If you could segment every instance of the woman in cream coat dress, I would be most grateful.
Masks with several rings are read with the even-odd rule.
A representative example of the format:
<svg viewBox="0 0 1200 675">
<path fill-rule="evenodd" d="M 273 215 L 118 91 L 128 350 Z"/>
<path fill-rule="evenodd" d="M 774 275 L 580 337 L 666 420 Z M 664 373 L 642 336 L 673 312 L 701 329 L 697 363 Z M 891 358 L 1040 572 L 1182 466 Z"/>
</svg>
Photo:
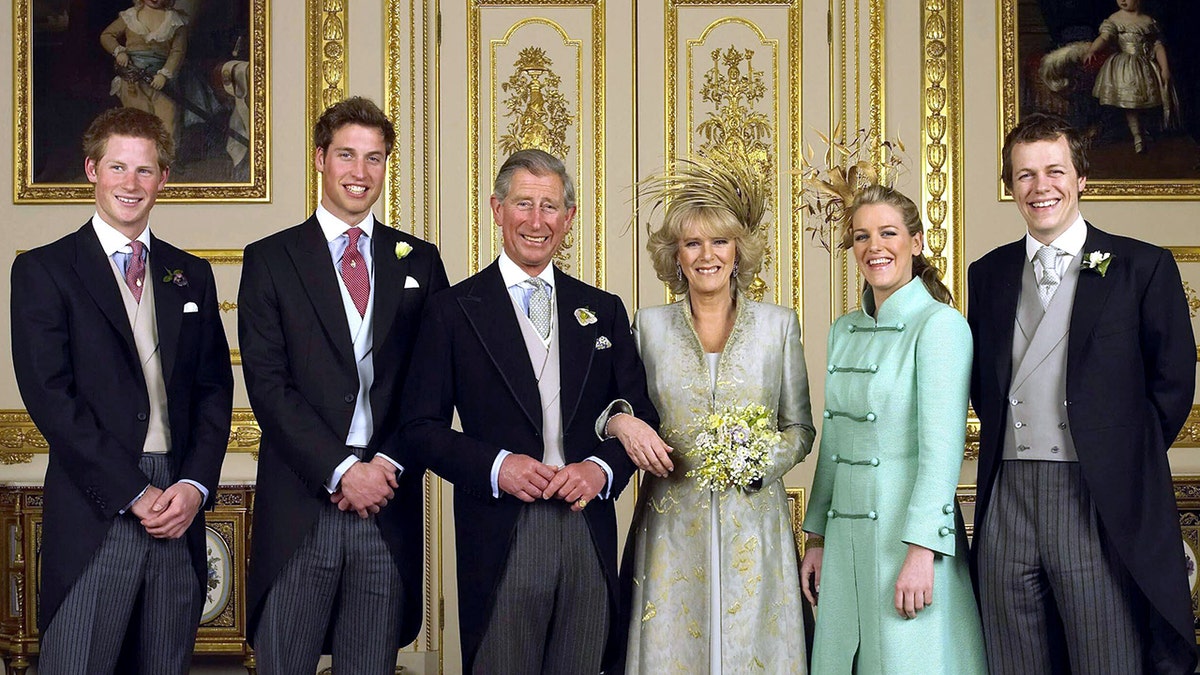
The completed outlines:
<svg viewBox="0 0 1200 675">
<path fill-rule="evenodd" d="M 623 562 L 622 577 L 630 592 L 626 670 L 630 673 L 803 673 L 807 669 L 795 548 L 783 476 L 810 451 L 814 436 L 800 328 L 794 310 L 749 300 L 744 293 L 761 266 L 764 244 L 753 216 L 710 205 L 713 201 L 675 196 L 649 246 L 658 274 L 681 299 L 673 304 L 640 310 L 634 321 L 634 334 L 646 369 L 650 396 L 661 416 L 660 436 L 673 450 L 668 456 L 654 432 L 626 414 L 610 418 L 608 431 L 622 440 L 634 461 L 646 470 Z M 686 474 L 698 465 L 692 428 L 698 418 L 723 407 L 760 404 L 776 414 L 781 441 L 770 450 L 766 474 L 750 485 L 714 493 Z"/>
<path fill-rule="evenodd" d="M 887 187 L 866 187 L 851 209 L 843 248 L 851 248 L 867 284 L 862 307 L 839 318 L 830 330 L 824 418 L 818 463 L 804 529 L 812 535 L 801 569 L 803 591 L 818 608 L 812 667 L 820 675 L 848 673 L 907 673 L 958 675 L 986 672 L 981 624 L 970 580 L 965 539 L 955 497 L 963 453 L 972 343 L 966 320 L 949 305 L 950 294 L 921 253 L 923 244 L 919 211 L 909 199 Z"/>
</svg>

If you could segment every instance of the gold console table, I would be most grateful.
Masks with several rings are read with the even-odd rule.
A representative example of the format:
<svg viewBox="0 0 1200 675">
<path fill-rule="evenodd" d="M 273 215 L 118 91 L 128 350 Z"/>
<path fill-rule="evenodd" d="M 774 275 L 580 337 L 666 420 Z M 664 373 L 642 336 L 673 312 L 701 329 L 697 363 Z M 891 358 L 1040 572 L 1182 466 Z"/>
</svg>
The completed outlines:
<svg viewBox="0 0 1200 675">
<path fill-rule="evenodd" d="M 246 642 L 245 571 L 248 558 L 254 487 L 249 485 L 231 485 L 219 487 L 215 509 L 206 513 L 208 576 L 205 590 L 206 598 L 195 645 L 195 655 L 241 655 L 250 675 L 256 671 L 253 656 Z M 0 653 L 9 674 L 23 675 L 30 664 L 29 656 L 38 654 L 39 638 L 37 623 L 43 496 L 41 486 L 0 486 L 0 567 L 4 571 L 0 587 Z"/>
</svg>

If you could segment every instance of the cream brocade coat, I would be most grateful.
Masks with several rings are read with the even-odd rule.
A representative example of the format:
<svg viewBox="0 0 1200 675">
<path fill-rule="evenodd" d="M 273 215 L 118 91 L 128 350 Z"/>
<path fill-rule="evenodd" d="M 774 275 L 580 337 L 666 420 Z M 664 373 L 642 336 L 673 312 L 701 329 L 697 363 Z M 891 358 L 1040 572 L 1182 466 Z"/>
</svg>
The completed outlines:
<svg viewBox="0 0 1200 675">
<path fill-rule="evenodd" d="M 686 300 L 637 312 L 634 324 L 635 338 L 647 371 L 648 391 L 661 417 L 660 434 L 673 450 L 674 470 L 666 480 L 645 474 L 631 530 L 633 549 L 624 564 L 633 564 L 627 673 L 709 673 L 709 557 L 712 493 L 685 474 L 696 465 L 690 427 L 698 417 L 724 405 L 761 404 L 777 412 L 782 442 L 771 451 L 770 466 L 759 491 L 730 490 L 719 494 L 722 673 L 804 673 L 806 660 L 797 564 L 783 475 L 809 453 L 815 437 L 799 323 L 793 310 L 739 298 L 734 326 L 718 364 L 716 390 Z"/>
</svg>

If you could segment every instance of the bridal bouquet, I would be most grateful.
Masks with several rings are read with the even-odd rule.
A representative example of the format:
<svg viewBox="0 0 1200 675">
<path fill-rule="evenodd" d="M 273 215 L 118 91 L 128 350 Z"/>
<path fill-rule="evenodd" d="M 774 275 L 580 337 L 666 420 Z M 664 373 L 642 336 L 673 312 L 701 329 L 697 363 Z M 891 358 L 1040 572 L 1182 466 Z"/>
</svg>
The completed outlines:
<svg viewBox="0 0 1200 675">
<path fill-rule="evenodd" d="M 696 478 L 702 487 L 718 492 L 734 487 L 745 488 L 755 480 L 763 477 L 769 462 L 769 449 L 780 442 L 781 436 L 773 422 L 774 414 L 763 405 L 754 404 L 740 407 L 726 406 L 698 418 L 690 430 L 696 436 L 695 453 L 700 459 L 697 467 L 687 472 L 686 477 Z"/>
</svg>

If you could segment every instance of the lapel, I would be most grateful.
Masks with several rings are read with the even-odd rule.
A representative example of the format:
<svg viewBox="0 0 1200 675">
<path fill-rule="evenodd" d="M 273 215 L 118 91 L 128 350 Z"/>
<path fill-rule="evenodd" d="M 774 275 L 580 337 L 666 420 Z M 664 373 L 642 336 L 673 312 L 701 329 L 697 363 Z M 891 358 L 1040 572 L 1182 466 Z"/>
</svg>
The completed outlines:
<svg viewBox="0 0 1200 675">
<path fill-rule="evenodd" d="M 1088 270 L 1080 270 L 1070 324 L 1070 339 L 1068 345 L 1067 369 L 1066 374 L 1069 382 L 1072 373 L 1076 372 L 1082 352 L 1103 310 L 1110 292 L 1120 275 L 1112 277 L 1102 277 L 1099 273 Z M 1099 250 L 1113 253 L 1112 236 L 1087 223 L 1088 234 L 1083 248 L 1074 264 L 1081 264 L 1083 256 L 1090 252 Z M 1111 265 L 1118 265 L 1126 261 L 1122 261 L 1114 255 Z"/>
<path fill-rule="evenodd" d="M 151 234 L 151 243 L 146 272 L 146 285 L 153 284 L 156 323 L 158 331 L 158 345 L 163 375 L 165 384 L 169 386 L 176 356 L 182 321 L 182 312 L 186 293 L 172 282 L 162 280 L 175 270 L 183 270 L 186 279 L 187 266 L 181 252 Z"/>
<path fill-rule="evenodd" d="M 540 431 L 542 427 L 541 402 L 533 369 L 515 313 L 512 300 L 504 284 L 497 261 L 493 263 L 476 275 L 468 293 L 459 299 L 459 304 L 483 349 L 500 373 L 504 382 L 534 428 Z M 566 355 L 560 353 L 560 359 Z"/>
<path fill-rule="evenodd" d="M 351 364 L 355 362 L 353 348 L 336 272 L 330 258 L 328 244 L 314 214 L 298 228 L 295 237 L 287 247 L 303 286 L 326 332 L 344 361 Z"/>
<path fill-rule="evenodd" d="M 85 289 L 116 331 L 123 337 L 129 354 L 136 361 L 137 352 L 132 330 L 116 280 L 113 274 L 110 258 L 105 256 L 90 220 L 76 233 L 76 255 L 74 267 Z"/>
<path fill-rule="evenodd" d="M 555 267 L 557 318 L 557 325 L 559 329 L 560 371 L 560 400 L 562 407 L 562 429 L 568 429 L 578 408 L 583 389 L 590 369 L 600 326 L 599 322 L 583 326 L 574 314 L 577 308 L 588 307 L 594 314 L 596 310 L 587 306 L 591 288 Z"/>
<path fill-rule="evenodd" d="M 1060 282 L 1058 289 L 1030 339 L 1024 354 L 1016 368 L 1009 391 L 1017 390 L 1040 364 L 1044 362 L 1055 349 L 1068 335 L 1070 315 L 1065 305 L 1070 302 L 1079 276 L 1077 272 L 1068 270 Z M 1031 297 L 1031 301 L 1022 302 L 1019 315 L 1030 314 L 1025 310 L 1036 302 L 1040 306 L 1040 301 Z M 1027 264 L 1023 274 L 1032 279 L 1032 264 Z M 1036 290 L 1030 291 L 1036 295 Z"/>
<path fill-rule="evenodd" d="M 374 296 L 373 317 L 373 344 L 377 348 L 383 345 L 390 330 L 400 314 L 401 301 L 405 293 L 404 283 L 411 264 L 408 257 L 402 260 L 396 258 L 395 251 L 396 244 L 401 240 L 397 232 L 376 220 L 373 230 L 374 238 L 373 260 L 374 272 L 374 283 L 371 291 Z"/>
<path fill-rule="evenodd" d="M 1007 392 L 1011 384 L 1013 371 L 1012 354 L 1013 333 L 1021 287 L 1021 276 L 1028 261 L 1024 253 L 1024 237 L 998 251 L 993 271 L 995 278 L 991 280 L 995 286 L 991 296 L 994 300 L 992 307 L 992 324 L 998 328 L 992 332 L 993 338 L 999 343 L 994 345 L 996 372 L 997 380 L 1003 392 Z"/>
</svg>

